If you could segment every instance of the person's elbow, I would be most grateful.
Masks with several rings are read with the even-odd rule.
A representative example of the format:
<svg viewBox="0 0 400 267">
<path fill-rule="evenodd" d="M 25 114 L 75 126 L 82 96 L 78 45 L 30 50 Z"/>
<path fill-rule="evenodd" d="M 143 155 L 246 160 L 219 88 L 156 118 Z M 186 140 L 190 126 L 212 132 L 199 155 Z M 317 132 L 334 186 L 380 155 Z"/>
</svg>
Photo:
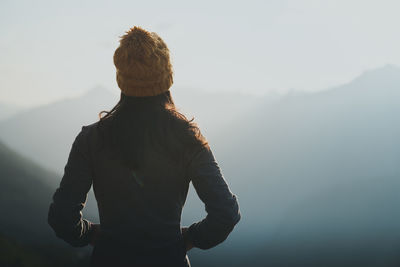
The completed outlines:
<svg viewBox="0 0 400 267">
<path fill-rule="evenodd" d="M 208 216 L 210 225 L 208 233 L 212 235 L 211 236 L 209 242 L 204 242 L 204 244 L 198 246 L 199 248 L 204 249 L 209 249 L 225 241 L 234 229 L 237 224 L 241 218 L 241 214 L 239 209 L 226 209 L 223 213 L 219 213 L 219 217 Z"/>
<path fill-rule="evenodd" d="M 48 213 L 47 221 L 50 226 L 53 230 L 56 236 L 64 241 L 73 247 L 82 247 L 87 245 L 89 243 L 85 239 L 83 235 L 85 230 L 87 230 L 82 227 L 89 228 L 85 225 L 82 224 L 85 223 L 81 220 L 73 217 L 77 217 L 70 214 L 67 214 L 71 216 L 64 214 L 63 210 L 58 207 L 53 202 L 50 206 Z M 74 218 L 75 220 L 71 219 Z"/>
<path fill-rule="evenodd" d="M 226 239 L 231 232 L 241 219 L 241 214 L 239 206 L 239 204 L 235 195 L 233 195 L 233 197 L 229 205 L 225 205 L 221 207 L 220 206 L 219 212 L 215 212 L 215 224 L 218 225 L 216 228 L 220 229 L 220 233 L 224 238 L 222 239 Z"/>
<path fill-rule="evenodd" d="M 241 219 L 241 214 L 238 201 L 236 196 L 234 195 L 233 195 L 231 203 L 228 208 L 225 209 L 224 216 L 224 220 L 227 226 L 232 227 L 233 230 L 233 228 Z"/>
</svg>

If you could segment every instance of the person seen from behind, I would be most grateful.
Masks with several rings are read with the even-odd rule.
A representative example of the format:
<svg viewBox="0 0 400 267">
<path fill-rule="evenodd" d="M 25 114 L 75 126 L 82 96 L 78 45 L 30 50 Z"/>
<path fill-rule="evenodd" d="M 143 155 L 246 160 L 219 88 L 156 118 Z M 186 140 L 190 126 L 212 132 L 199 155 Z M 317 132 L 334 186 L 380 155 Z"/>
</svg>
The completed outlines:
<svg viewBox="0 0 400 267">
<path fill-rule="evenodd" d="M 55 192 L 48 212 L 48 221 L 58 237 L 75 247 L 82 247 L 91 244 L 93 248 L 91 259 L 92 266 L 191 266 L 186 252 L 194 248 L 209 249 L 223 242 L 232 231 L 241 218 L 237 196 L 231 192 L 222 174 L 209 145 L 196 124 L 177 111 L 170 93 L 170 88 L 173 82 L 173 72 L 167 45 L 157 34 L 135 26 L 123 35 L 113 57 L 116 68 L 116 79 L 121 92 L 119 101 L 111 111 L 101 111 L 99 121 L 83 127 L 74 140 L 59 188 Z M 181 227 L 181 214 L 191 181 L 199 197 L 204 203 L 207 214 L 205 218 L 186 227 Z M 96 225 L 81 216 L 91 185 L 93 188 L 98 207 L 100 223 Z"/>
</svg>

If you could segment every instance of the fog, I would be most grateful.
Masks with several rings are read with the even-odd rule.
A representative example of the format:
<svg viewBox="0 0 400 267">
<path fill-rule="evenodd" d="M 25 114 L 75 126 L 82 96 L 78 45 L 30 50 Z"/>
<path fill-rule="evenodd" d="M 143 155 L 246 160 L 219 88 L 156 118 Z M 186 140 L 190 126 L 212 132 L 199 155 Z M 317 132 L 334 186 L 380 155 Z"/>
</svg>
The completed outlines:
<svg viewBox="0 0 400 267">
<path fill-rule="evenodd" d="M 267 95 L 260 97 L 238 93 L 210 93 L 182 88 L 170 89 L 177 106 L 189 117 L 193 115 L 210 144 L 231 189 L 238 197 L 242 215 L 242 219 L 226 242 L 209 251 L 193 250 L 188 253 L 194 266 L 213 266 L 220 264 L 231 266 L 354 266 L 398 266 L 400 259 L 397 252 L 400 242 L 400 216 L 398 212 L 399 195 L 400 123 L 398 114 L 400 110 L 400 69 L 392 64 L 379 68 L 366 71 L 348 83 L 313 93 L 296 92 L 279 97 L 275 95 Z M 117 95 L 102 87 L 95 87 L 80 96 L 21 111 L 0 121 L 0 140 L 12 149 L 51 172 L 54 178 L 51 183 L 47 177 L 43 182 L 53 189 L 60 180 L 70 147 L 81 126 L 96 122 L 98 111 L 111 109 L 118 99 Z M 187 225 L 205 216 L 204 208 L 192 187 L 183 213 L 182 224 Z M 95 199 L 91 196 L 84 211 L 84 216 L 98 221 Z"/>
</svg>

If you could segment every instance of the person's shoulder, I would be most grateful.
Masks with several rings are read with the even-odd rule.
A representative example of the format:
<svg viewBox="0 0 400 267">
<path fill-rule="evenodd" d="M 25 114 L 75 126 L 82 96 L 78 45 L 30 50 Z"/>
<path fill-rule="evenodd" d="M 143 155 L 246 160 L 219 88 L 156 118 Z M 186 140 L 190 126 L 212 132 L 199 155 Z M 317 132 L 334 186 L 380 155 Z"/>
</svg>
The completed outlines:
<svg viewBox="0 0 400 267">
<path fill-rule="evenodd" d="M 98 133 L 98 129 L 99 121 L 97 121 L 90 124 L 84 125 L 82 125 L 80 130 L 75 139 L 75 141 L 76 145 L 87 150 L 94 147 L 97 143 L 99 134 Z"/>
<path fill-rule="evenodd" d="M 97 121 L 90 124 L 84 125 L 82 125 L 76 137 L 76 139 L 92 140 L 97 135 L 100 121 Z"/>
<path fill-rule="evenodd" d="M 100 129 L 103 125 L 104 126 L 109 123 L 109 120 L 107 119 L 105 120 L 100 121 L 93 122 L 93 123 L 81 126 L 81 130 L 79 134 L 80 135 L 83 137 L 84 137 L 89 140 L 96 140 L 100 133 L 98 133 L 102 130 Z"/>
<path fill-rule="evenodd" d="M 90 123 L 92 124 L 84 125 L 81 127 L 81 131 L 85 133 L 89 133 L 97 129 L 98 127 L 98 125 L 100 121 L 95 121 L 97 122 Z"/>
</svg>

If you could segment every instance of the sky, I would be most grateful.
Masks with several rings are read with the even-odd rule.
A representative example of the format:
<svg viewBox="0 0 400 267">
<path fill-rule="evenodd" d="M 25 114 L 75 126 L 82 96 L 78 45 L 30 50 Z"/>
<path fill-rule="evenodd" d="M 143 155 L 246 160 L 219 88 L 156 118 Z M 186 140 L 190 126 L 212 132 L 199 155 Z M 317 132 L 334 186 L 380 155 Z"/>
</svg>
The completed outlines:
<svg viewBox="0 0 400 267">
<path fill-rule="evenodd" d="M 112 58 L 120 37 L 130 28 L 136 25 L 158 33 L 165 41 L 169 47 L 174 68 L 174 88 L 212 91 L 239 92 L 252 94 L 284 93 L 292 90 L 317 91 L 348 82 L 366 70 L 389 64 L 400 65 L 400 34 L 398 34 L 400 1 L 336 0 L 218 1 L 213 0 L 193 1 L 74 1 L 39 0 L 35 1 L 0 0 L 0 102 L 27 107 L 49 103 L 56 100 L 81 94 L 96 86 L 104 86 L 118 95 L 119 91 L 115 79 L 115 69 Z"/>
</svg>

